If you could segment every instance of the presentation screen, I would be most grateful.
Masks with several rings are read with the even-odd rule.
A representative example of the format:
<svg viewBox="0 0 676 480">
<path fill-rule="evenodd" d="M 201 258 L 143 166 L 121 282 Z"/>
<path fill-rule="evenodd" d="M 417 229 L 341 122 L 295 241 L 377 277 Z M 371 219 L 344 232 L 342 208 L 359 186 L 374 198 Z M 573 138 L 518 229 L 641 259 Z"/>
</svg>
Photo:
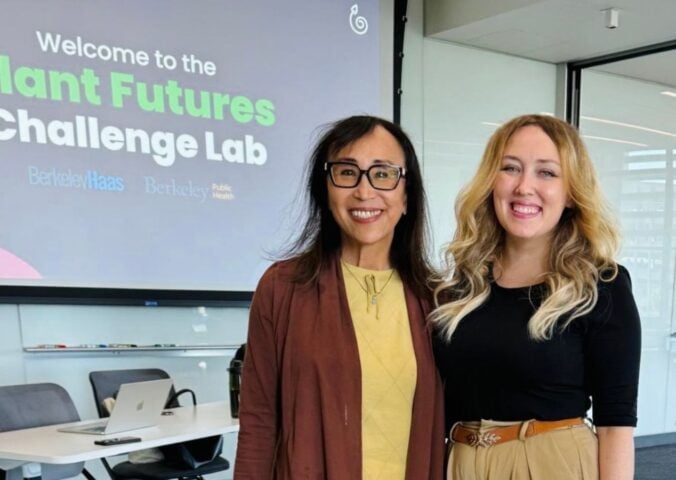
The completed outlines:
<svg viewBox="0 0 676 480">
<path fill-rule="evenodd" d="M 4 0 L 0 22 L 0 286 L 64 287 L 189 292 L 251 292 L 266 267 L 298 227 L 299 195 L 307 158 L 320 126 L 350 114 L 367 113 L 388 116 L 391 98 L 391 28 L 391 2 L 326 0 L 177 1 L 83 0 L 42 1 Z"/>
</svg>

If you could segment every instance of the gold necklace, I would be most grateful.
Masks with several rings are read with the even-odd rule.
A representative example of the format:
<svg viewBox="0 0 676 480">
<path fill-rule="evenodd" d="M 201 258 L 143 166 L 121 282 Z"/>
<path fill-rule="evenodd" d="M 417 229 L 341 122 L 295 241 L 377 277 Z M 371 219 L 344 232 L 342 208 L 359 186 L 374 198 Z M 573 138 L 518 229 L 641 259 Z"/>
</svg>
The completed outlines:
<svg viewBox="0 0 676 480">
<path fill-rule="evenodd" d="M 355 280 L 361 289 L 366 293 L 368 304 L 377 306 L 377 298 L 385 289 L 389 284 L 394 274 L 395 270 L 394 268 L 379 292 L 375 286 L 375 276 L 372 274 L 366 275 L 364 279 L 366 286 L 366 288 L 359 279 L 346 262 L 342 261 L 343 264 L 348 272 Z"/>
</svg>

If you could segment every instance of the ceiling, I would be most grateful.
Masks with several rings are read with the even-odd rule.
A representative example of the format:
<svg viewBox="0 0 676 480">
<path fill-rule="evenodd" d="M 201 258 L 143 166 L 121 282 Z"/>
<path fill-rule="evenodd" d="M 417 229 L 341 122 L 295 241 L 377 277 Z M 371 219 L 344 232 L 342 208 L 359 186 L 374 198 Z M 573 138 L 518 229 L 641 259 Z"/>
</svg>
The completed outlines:
<svg viewBox="0 0 676 480">
<path fill-rule="evenodd" d="M 500 0 L 425 0 L 425 21 L 426 35 L 434 38 L 552 63 L 559 63 L 590 58 L 663 42 L 676 40 L 676 0 Z M 597 69 L 676 87 L 676 49 L 668 52 L 602 66 Z M 616 8 L 618 12 L 617 28 L 607 28 L 609 8 Z"/>
<path fill-rule="evenodd" d="M 649 81 L 676 88 L 676 50 L 669 51 L 636 58 L 595 67 L 595 69 L 628 77 Z"/>
</svg>

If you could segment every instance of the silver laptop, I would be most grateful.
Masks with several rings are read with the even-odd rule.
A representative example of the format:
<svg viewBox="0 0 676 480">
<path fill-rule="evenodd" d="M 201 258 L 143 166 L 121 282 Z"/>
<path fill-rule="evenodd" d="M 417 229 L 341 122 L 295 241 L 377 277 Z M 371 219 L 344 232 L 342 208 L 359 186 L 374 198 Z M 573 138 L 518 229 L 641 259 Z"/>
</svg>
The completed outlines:
<svg viewBox="0 0 676 480">
<path fill-rule="evenodd" d="M 122 384 L 117 395 L 114 407 L 108 419 L 80 424 L 76 426 L 61 428 L 57 430 L 62 432 L 104 435 L 123 432 L 157 425 L 168 397 L 172 382 L 171 378 L 148 381 Z"/>
</svg>

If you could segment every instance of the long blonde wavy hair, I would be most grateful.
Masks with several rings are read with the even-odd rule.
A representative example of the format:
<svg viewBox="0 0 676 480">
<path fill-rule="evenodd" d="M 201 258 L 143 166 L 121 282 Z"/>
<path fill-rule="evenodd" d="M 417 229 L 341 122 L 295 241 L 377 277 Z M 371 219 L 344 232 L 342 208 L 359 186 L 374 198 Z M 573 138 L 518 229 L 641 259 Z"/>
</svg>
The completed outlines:
<svg viewBox="0 0 676 480">
<path fill-rule="evenodd" d="M 560 318 L 565 317 L 559 327 L 564 328 L 573 320 L 590 312 L 596 304 L 598 295 L 597 288 L 598 281 L 609 281 L 615 278 L 618 268 L 614 259 L 619 247 L 618 228 L 601 191 L 591 159 L 578 133 L 570 124 L 553 117 L 541 115 L 525 115 L 513 119 L 502 125 L 490 138 L 475 176 L 459 195 L 456 204 L 457 231 L 445 252 L 446 267 L 434 291 L 436 308 L 431 315 L 431 321 L 441 328 L 443 335 L 449 342 L 460 321 L 486 301 L 491 290 L 492 266 L 499 260 L 504 248 L 505 233 L 495 214 L 492 198 L 493 189 L 507 143 L 516 131 L 526 126 L 537 126 L 545 132 L 555 145 L 560 156 L 562 176 L 572 207 L 565 209 L 552 237 L 547 270 L 542 279 L 545 287 L 542 302 L 528 322 L 530 338 L 541 341 L 551 338 Z"/>
</svg>

